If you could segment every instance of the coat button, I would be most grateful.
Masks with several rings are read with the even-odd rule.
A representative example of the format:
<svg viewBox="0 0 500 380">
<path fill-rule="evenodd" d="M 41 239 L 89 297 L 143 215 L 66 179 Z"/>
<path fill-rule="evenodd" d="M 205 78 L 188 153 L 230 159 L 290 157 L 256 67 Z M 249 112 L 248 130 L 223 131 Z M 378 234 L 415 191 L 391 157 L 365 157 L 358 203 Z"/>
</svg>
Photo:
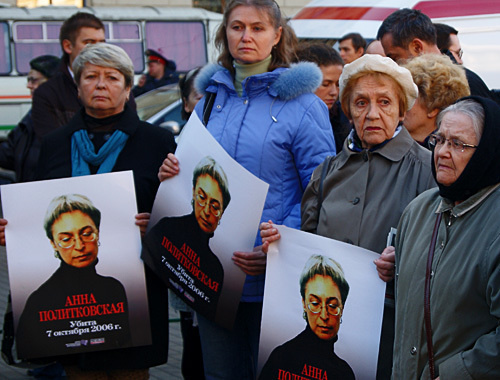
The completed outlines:
<svg viewBox="0 0 500 380">
<path fill-rule="evenodd" d="M 363 151 L 362 155 L 363 159 L 365 162 L 368 161 L 368 153 L 365 151 Z"/>
<path fill-rule="evenodd" d="M 417 351 L 416 347 L 412 347 L 410 350 L 410 354 L 413 355 L 414 355 L 418 352 Z"/>
<path fill-rule="evenodd" d="M 358 197 L 356 197 L 352 202 L 353 205 L 355 205 L 359 203 L 360 202 L 360 198 Z"/>
<path fill-rule="evenodd" d="M 217 105 L 216 108 L 219 110 L 222 108 L 221 105 Z"/>
<path fill-rule="evenodd" d="M 248 99 L 246 99 L 242 102 L 246 105 L 248 103 Z"/>
</svg>

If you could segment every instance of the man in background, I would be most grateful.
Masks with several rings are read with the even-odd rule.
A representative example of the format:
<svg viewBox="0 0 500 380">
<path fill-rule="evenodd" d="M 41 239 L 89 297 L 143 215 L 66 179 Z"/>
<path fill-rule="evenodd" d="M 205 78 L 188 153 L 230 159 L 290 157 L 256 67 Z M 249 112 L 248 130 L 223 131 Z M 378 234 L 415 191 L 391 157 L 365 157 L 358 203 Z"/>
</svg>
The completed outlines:
<svg viewBox="0 0 500 380">
<path fill-rule="evenodd" d="M 352 62 L 363 55 L 365 51 L 366 46 L 366 42 L 362 36 L 358 33 L 350 33 L 343 36 L 339 41 L 339 51 L 342 58 L 345 64 L 351 63 Z"/>
<path fill-rule="evenodd" d="M 436 28 L 428 16 L 418 10 L 405 8 L 396 11 L 390 15 L 384 20 L 377 33 L 377 38 L 381 43 L 387 56 L 400 64 L 404 64 L 409 59 L 424 54 L 441 54 L 437 44 Z M 465 68 L 466 74 L 470 89 L 472 95 L 480 96 L 497 101 L 496 97 L 477 74 Z"/>
<path fill-rule="evenodd" d="M 179 82 L 179 77 L 176 71 L 176 66 L 175 62 L 166 58 L 158 52 L 149 48 L 145 53 L 148 59 L 148 73 L 141 77 L 138 84 L 132 90 L 132 92 L 136 97 L 154 89 L 169 84 Z"/>
<path fill-rule="evenodd" d="M 458 31 L 451 26 L 445 24 L 437 23 L 433 23 L 436 29 L 437 41 L 437 45 L 442 54 L 451 55 L 455 63 L 462 65 L 463 63 L 462 59 L 463 51 L 461 47 L 460 42 L 458 38 Z"/>
<path fill-rule="evenodd" d="M 34 180 L 40 145 L 34 134 L 33 127 L 32 113 L 31 108 L 14 129 L 8 134 L 7 139 L 0 144 L 0 165 L 2 168 L 15 171 L 15 176 L 16 182 L 24 182 Z M 48 55 L 44 55 L 35 58 L 30 61 L 30 70 L 27 77 L 27 87 L 30 91 L 32 98 L 36 89 L 42 84 L 55 75 L 58 69 L 60 61 L 58 57 Z"/>
</svg>

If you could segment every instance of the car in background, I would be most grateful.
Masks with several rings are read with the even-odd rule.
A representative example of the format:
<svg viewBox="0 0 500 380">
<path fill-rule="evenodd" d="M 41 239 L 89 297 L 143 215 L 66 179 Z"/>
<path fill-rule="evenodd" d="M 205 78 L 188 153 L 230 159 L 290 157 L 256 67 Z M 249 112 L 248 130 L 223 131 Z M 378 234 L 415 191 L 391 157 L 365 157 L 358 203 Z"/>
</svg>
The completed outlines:
<svg viewBox="0 0 500 380">
<path fill-rule="evenodd" d="M 170 84 L 150 91 L 136 98 L 137 112 L 140 119 L 169 130 L 176 136 L 179 134 L 186 122 L 181 116 L 181 110 L 182 104 L 180 92 L 177 84 Z"/>
</svg>

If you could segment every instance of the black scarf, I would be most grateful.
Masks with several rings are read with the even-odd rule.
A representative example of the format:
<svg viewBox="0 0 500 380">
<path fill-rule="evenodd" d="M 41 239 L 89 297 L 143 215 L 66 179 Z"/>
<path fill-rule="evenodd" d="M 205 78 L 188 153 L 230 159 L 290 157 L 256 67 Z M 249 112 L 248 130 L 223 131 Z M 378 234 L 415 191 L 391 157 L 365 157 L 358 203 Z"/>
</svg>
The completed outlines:
<svg viewBox="0 0 500 380">
<path fill-rule="evenodd" d="M 492 100 L 476 96 L 471 96 L 458 100 L 471 99 L 481 104 L 485 112 L 485 119 L 483 132 L 478 145 L 470 160 L 457 180 L 449 186 L 445 186 L 438 183 L 439 192 L 442 197 L 454 201 L 463 201 L 487 186 L 493 185 L 500 182 L 500 107 Z M 436 170 L 434 164 L 434 149 L 433 151 L 432 173 L 436 181 Z"/>
</svg>

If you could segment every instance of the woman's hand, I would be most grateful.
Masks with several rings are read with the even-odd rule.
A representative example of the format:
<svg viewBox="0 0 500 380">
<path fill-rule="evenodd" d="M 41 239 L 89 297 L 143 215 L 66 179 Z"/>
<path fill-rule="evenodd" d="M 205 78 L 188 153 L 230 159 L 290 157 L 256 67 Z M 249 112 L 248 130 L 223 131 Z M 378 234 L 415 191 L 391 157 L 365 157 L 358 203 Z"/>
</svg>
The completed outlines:
<svg viewBox="0 0 500 380">
<path fill-rule="evenodd" d="M 387 246 L 384 250 L 381 255 L 377 260 L 374 260 L 377 270 L 379 276 L 384 282 L 388 282 L 394 279 L 395 273 L 395 247 L 391 246 Z"/>
<path fill-rule="evenodd" d="M 262 245 L 254 248 L 253 252 L 242 252 L 238 251 L 233 253 L 232 259 L 235 264 L 243 270 L 243 272 L 249 275 L 257 275 L 265 273 L 267 258 L 266 254 L 262 250 Z"/>
<path fill-rule="evenodd" d="M 278 230 L 272 226 L 273 222 L 270 220 L 266 223 L 267 222 L 262 222 L 259 227 L 260 231 L 260 235 L 263 243 L 261 247 L 261 249 L 266 255 L 268 252 L 269 244 L 280 239 L 280 235 Z"/>
<path fill-rule="evenodd" d="M 5 227 L 7 224 L 8 223 L 7 220 L 2 218 L 1 220 L 0 218 L 0 246 L 4 246 L 6 245 L 5 234 Z"/>
<path fill-rule="evenodd" d="M 169 153 L 165 159 L 160 167 L 158 175 L 159 180 L 162 181 L 166 179 L 170 178 L 178 174 L 179 172 L 179 163 L 177 159 L 173 153 Z"/>
<path fill-rule="evenodd" d="M 140 228 L 141 237 L 142 239 L 145 235 L 148 225 L 150 218 L 151 213 L 140 213 L 135 216 L 136 222 L 135 220 L 135 224 Z"/>
</svg>

